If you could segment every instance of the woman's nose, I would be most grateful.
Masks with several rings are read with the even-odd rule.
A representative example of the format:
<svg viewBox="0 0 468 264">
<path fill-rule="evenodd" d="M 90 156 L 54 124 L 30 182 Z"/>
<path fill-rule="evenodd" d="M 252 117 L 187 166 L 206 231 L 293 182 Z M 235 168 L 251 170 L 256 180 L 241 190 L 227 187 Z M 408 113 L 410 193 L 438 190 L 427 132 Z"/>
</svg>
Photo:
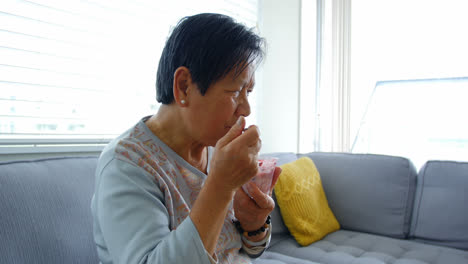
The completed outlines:
<svg viewBox="0 0 468 264">
<path fill-rule="evenodd" d="M 246 117 L 250 115 L 251 111 L 250 105 L 247 94 L 247 91 L 246 91 L 244 92 L 243 92 L 241 97 L 237 108 L 237 112 L 239 116 L 241 115 Z"/>
</svg>

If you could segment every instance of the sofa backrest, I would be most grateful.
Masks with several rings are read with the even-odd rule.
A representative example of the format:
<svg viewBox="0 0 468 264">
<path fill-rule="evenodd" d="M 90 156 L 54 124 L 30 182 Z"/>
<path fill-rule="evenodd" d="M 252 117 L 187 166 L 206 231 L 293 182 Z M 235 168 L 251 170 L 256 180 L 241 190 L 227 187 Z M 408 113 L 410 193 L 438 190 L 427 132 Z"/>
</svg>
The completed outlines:
<svg viewBox="0 0 468 264">
<path fill-rule="evenodd" d="M 468 162 L 440 161 L 428 161 L 421 169 L 418 176 L 418 185 L 415 200 L 413 220 L 411 224 L 411 237 L 425 242 L 435 244 L 459 248 L 468 250 Z"/>
<path fill-rule="evenodd" d="M 310 153 L 304 155 L 311 158 L 315 163 L 320 173 L 324 189 L 331 208 L 343 229 L 379 234 L 397 238 L 404 238 L 408 236 L 415 192 L 417 173 L 413 164 L 406 158 L 382 155 L 366 154 L 322 153 Z"/>
<path fill-rule="evenodd" d="M 99 263 L 92 233 L 92 220 L 90 208 L 90 203 L 94 189 L 94 174 L 97 162 L 97 157 L 75 157 L 71 158 L 54 158 L 31 161 L 0 162 L 0 263 Z"/>
<path fill-rule="evenodd" d="M 278 153 L 265 154 L 264 156 L 275 156 L 280 158 L 279 165 L 283 164 L 304 156 L 310 157 L 314 162 L 320 174 L 329 205 L 343 229 L 379 234 L 397 238 L 404 238 L 408 236 L 415 192 L 417 173 L 413 165 L 408 159 L 397 157 L 381 155 L 363 154 L 328 153 L 315 152 L 306 154 Z M 273 221 L 273 235 L 287 233 L 283 224 L 279 224 Z"/>
</svg>

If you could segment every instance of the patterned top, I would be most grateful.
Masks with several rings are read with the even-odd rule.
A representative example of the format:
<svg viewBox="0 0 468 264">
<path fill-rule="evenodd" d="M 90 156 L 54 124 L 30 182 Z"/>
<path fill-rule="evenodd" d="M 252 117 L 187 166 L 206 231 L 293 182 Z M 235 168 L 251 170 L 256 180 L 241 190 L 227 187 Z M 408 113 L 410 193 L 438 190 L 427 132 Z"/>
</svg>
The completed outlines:
<svg viewBox="0 0 468 264">
<path fill-rule="evenodd" d="M 94 219 L 94 234 L 100 258 L 102 263 L 136 263 L 146 258 L 148 263 L 212 263 L 213 259 L 207 254 L 199 235 L 189 216 L 190 211 L 202 187 L 207 176 L 184 160 L 151 132 L 144 122 L 150 117 L 141 119 L 136 125 L 109 144 L 101 155 L 96 173 L 96 188 L 92 203 L 92 208 Z M 219 263 L 251 263 L 249 257 L 241 251 L 242 244 L 240 235 L 233 224 L 234 212 L 231 202 L 215 251 Z"/>
</svg>

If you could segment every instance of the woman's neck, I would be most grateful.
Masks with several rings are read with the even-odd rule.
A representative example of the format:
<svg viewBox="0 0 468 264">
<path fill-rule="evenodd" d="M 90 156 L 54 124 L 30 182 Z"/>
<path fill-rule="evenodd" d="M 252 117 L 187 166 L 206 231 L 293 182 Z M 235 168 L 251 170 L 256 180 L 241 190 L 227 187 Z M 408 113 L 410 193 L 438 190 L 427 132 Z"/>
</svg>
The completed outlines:
<svg viewBox="0 0 468 264">
<path fill-rule="evenodd" d="M 208 161 L 208 150 L 206 146 L 195 141 L 191 135 L 189 135 L 182 121 L 183 120 L 179 115 L 177 109 L 169 109 L 175 106 L 167 105 L 162 105 L 157 114 L 150 117 L 145 123 L 152 132 L 154 134 L 180 156 L 194 167 L 205 173 L 206 173 Z"/>
</svg>

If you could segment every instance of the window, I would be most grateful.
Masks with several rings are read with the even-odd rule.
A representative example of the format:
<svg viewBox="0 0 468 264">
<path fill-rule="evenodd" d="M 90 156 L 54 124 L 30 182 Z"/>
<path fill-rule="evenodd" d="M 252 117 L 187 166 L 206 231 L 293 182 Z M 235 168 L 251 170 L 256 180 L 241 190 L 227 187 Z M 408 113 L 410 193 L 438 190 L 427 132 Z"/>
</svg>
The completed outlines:
<svg viewBox="0 0 468 264">
<path fill-rule="evenodd" d="M 350 98 L 351 106 L 351 140 L 354 144 L 353 152 L 368 152 L 404 156 L 410 158 L 418 167 L 428 159 L 457 159 L 466 160 L 468 148 L 467 141 L 468 124 L 465 117 L 467 110 L 464 100 L 468 94 L 468 69 L 466 65 L 468 58 L 468 38 L 465 33 L 468 20 L 466 13 L 468 2 L 463 0 L 434 1 L 378 0 L 357 0 L 352 2 L 351 29 L 351 94 Z"/>
<path fill-rule="evenodd" d="M 432 159 L 465 160 L 468 155 L 468 123 L 465 115 L 468 111 L 468 105 L 465 100 L 468 96 L 468 77 L 462 78 L 451 78 L 392 81 L 380 81 L 376 84 L 356 138 L 353 148 L 353 152 L 382 153 L 410 157 L 415 165 L 419 168 L 426 161 Z"/>
<path fill-rule="evenodd" d="M 134 124 L 143 116 L 155 113 L 159 107 L 155 98 L 155 77 L 160 54 L 171 28 L 181 17 L 202 12 L 214 12 L 227 14 L 249 27 L 257 27 L 258 0 L 230 1 L 211 0 L 197 1 L 184 0 L 170 1 L 91 0 L 87 1 L 35 0 L 5 0 L 0 7 L 0 96 L 0 152 L 31 152 L 31 146 L 74 145 L 76 151 L 85 146 L 88 152 L 91 145 L 101 149 L 102 145 Z"/>
<path fill-rule="evenodd" d="M 467 138 L 466 105 L 462 102 L 468 88 L 468 69 L 465 64 L 468 59 L 468 37 L 464 34 L 468 19 L 464 12 L 468 7 L 468 2 L 461 0 L 436 1 L 432 0 L 352 0 L 306 0 L 302 7 L 317 14 L 316 24 L 309 22 L 302 24 L 302 34 L 316 34 L 316 45 L 307 44 L 302 46 L 302 62 L 312 66 L 312 70 L 302 66 L 302 78 L 301 89 L 308 89 L 315 109 L 301 110 L 301 120 L 307 119 L 314 126 L 300 136 L 300 151 L 339 151 L 395 155 L 410 158 L 418 168 L 428 159 L 466 160 L 468 149 Z M 308 49 L 316 50 L 316 60 L 311 60 Z M 310 8 L 310 1 L 317 9 Z"/>
</svg>

